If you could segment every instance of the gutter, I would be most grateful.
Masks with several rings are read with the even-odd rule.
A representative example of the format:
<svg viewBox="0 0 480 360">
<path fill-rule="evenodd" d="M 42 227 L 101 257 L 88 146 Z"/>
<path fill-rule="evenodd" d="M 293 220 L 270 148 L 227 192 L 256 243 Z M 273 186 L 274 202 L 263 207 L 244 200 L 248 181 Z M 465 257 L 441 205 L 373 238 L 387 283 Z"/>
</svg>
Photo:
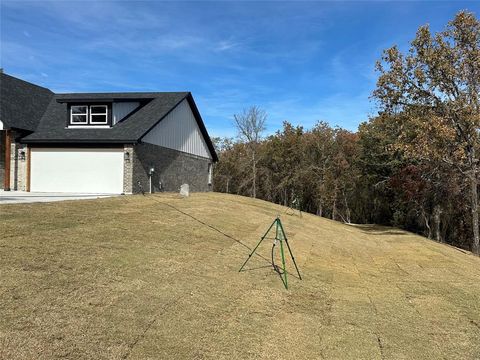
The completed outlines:
<svg viewBox="0 0 480 360">
<path fill-rule="evenodd" d="M 68 145 L 77 144 L 137 144 L 139 140 L 125 139 L 77 139 L 73 140 L 63 139 L 22 139 L 21 142 L 25 144 L 70 144 Z"/>
</svg>

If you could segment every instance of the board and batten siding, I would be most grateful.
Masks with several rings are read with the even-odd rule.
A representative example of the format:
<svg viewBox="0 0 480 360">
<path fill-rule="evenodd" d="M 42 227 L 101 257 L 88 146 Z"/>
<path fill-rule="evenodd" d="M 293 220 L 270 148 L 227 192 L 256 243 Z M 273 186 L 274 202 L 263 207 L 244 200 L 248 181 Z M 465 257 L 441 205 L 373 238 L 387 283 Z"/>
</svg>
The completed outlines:
<svg viewBox="0 0 480 360">
<path fill-rule="evenodd" d="M 112 112 L 113 124 L 117 123 L 127 116 L 127 115 L 138 107 L 139 107 L 140 103 L 138 102 L 114 102 L 112 106 Z"/>
<path fill-rule="evenodd" d="M 205 158 L 212 159 L 212 157 L 189 104 L 187 100 L 184 100 L 174 109 L 158 124 L 149 132 L 145 135 L 142 141 L 148 143 L 168 148 Z"/>
</svg>

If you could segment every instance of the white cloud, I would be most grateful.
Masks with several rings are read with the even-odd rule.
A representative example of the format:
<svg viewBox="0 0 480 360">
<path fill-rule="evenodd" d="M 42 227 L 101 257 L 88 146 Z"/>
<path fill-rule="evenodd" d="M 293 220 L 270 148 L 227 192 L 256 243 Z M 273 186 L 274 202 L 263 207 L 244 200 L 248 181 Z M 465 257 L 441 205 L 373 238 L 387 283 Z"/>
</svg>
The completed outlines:
<svg viewBox="0 0 480 360">
<path fill-rule="evenodd" d="M 219 42 L 218 42 L 214 49 L 215 50 L 220 52 L 233 49 L 239 47 L 239 43 L 229 40 L 223 40 Z"/>
</svg>

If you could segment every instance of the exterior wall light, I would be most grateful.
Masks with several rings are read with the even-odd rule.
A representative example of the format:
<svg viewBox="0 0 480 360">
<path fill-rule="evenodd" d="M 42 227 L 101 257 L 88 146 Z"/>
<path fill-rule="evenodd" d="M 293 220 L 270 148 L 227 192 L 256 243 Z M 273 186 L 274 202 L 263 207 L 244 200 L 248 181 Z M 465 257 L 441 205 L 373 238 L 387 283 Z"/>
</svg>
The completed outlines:
<svg viewBox="0 0 480 360">
<path fill-rule="evenodd" d="M 23 150 L 19 150 L 19 158 L 21 161 L 25 161 L 26 157 L 26 152 Z"/>
<path fill-rule="evenodd" d="M 124 158 L 125 162 L 130 162 L 130 154 L 128 151 L 124 153 Z"/>
</svg>

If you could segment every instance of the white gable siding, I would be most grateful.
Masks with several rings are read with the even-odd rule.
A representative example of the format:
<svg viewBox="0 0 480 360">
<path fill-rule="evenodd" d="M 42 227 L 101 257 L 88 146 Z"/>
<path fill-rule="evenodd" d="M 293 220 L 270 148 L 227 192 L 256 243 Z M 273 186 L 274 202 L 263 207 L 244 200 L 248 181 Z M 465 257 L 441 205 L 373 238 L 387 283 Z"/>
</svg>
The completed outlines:
<svg viewBox="0 0 480 360">
<path fill-rule="evenodd" d="M 113 123 L 114 124 L 118 123 L 121 120 L 131 112 L 137 108 L 140 104 L 139 102 L 115 102 L 112 107 Z"/>
<path fill-rule="evenodd" d="M 211 155 L 193 114 L 187 100 L 184 100 L 173 110 L 142 139 L 143 142 L 160 146 L 211 159 Z"/>
</svg>

